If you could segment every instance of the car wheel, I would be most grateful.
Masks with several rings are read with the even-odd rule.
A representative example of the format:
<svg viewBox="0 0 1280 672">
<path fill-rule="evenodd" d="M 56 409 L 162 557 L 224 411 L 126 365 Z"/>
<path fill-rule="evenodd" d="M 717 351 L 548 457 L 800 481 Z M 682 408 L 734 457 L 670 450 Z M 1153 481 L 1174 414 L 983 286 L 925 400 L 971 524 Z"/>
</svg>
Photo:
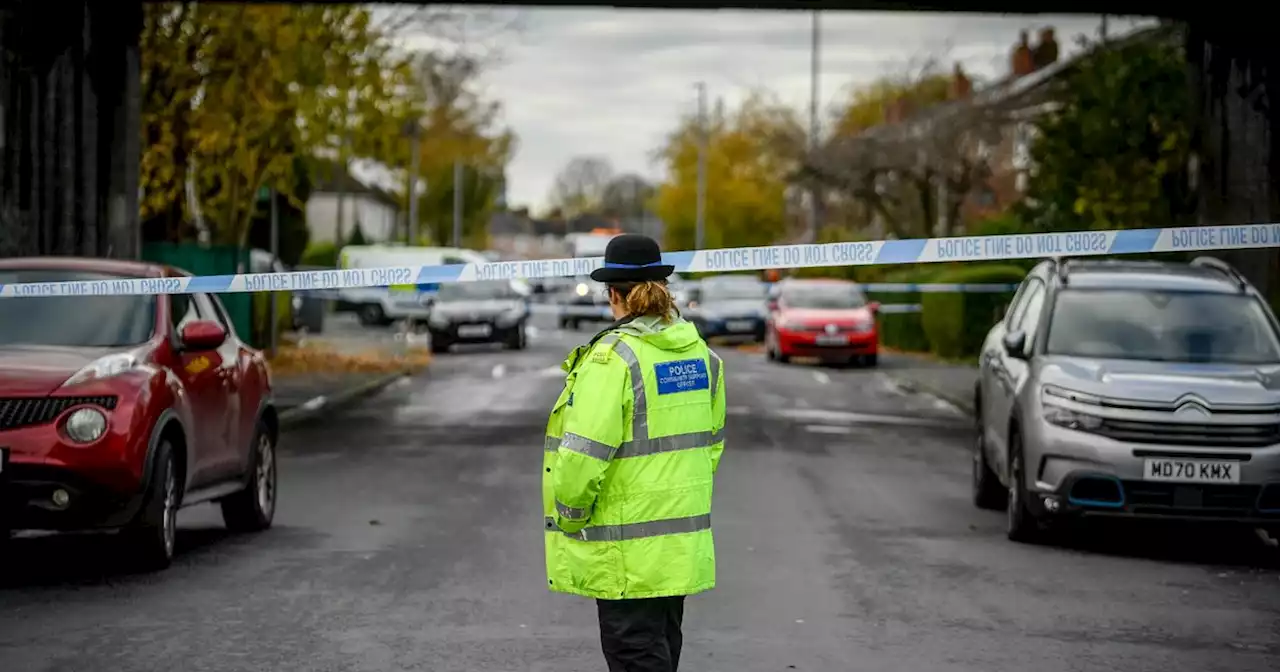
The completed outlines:
<svg viewBox="0 0 1280 672">
<path fill-rule="evenodd" d="M 1010 433 L 1009 444 L 1009 480 L 1006 498 L 1006 533 L 1009 540 L 1024 543 L 1035 543 L 1042 540 L 1044 530 L 1028 506 L 1025 482 L 1025 469 L 1021 445 L 1021 437 L 1015 429 Z"/>
<path fill-rule="evenodd" d="M 377 326 L 386 324 L 386 316 L 384 311 L 380 305 L 376 304 L 365 304 L 360 307 L 359 312 L 359 320 L 362 325 L 369 326 Z"/>
<path fill-rule="evenodd" d="M 443 354 L 448 352 L 449 348 L 448 342 L 442 339 L 437 339 L 433 337 L 430 342 L 430 351 L 434 354 Z"/>
<path fill-rule="evenodd" d="M 508 340 L 506 344 L 509 349 L 516 350 L 523 350 L 526 344 L 526 336 L 524 328 L 520 326 L 516 330 Z"/>
<path fill-rule="evenodd" d="M 870 354 L 862 357 L 861 362 L 862 365 L 869 368 L 877 366 L 878 362 L 878 354 Z"/>
<path fill-rule="evenodd" d="M 979 415 L 977 422 L 977 429 L 971 461 L 972 465 L 972 501 L 977 508 L 989 510 L 1001 510 L 1009 500 L 1009 496 L 999 482 L 997 477 L 988 464 L 985 453 L 985 444 L 982 419 Z"/>
<path fill-rule="evenodd" d="M 260 422 L 254 435 L 250 466 L 250 480 L 245 488 L 221 501 L 222 517 L 227 528 L 235 532 L 257 532 L 271 527 L 277 502 L 277 465 L 275 443 L 264 423 Z"/>
<path fill-rule="evenodd" d="M 164 439 L 156 451 L 153 475 L 150 481 L 142 509 L 135 520 L 124 532 L 124 536 L 140 569 L 152 571 L 165 569 L 171 564 L 176 544 L 176 519 L 181 500 L 180 486 L 171 444 Z"/>
</svg>

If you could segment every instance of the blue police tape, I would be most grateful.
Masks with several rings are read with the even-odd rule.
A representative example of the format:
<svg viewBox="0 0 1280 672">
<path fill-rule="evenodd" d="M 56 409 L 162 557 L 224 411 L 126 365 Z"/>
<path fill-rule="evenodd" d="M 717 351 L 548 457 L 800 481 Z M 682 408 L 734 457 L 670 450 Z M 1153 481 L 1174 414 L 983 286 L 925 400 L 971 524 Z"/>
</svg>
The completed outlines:
<svg viewBox="0 0 1280 672">
<path fill-rule="evenodd" d="M 678 272 L 720 272 L 794 268 L 1004 260 L 1056 256 L 1089 256 L 1280 247 L 1280 224 L 1246 225 L 1002 235 L 735 248 L 665 253 L 662 258 Z M 201 292 L 216 293 L 313 290 L 479 281 L 521 278 L 568 277 L 587 275 L 603 263 L 600 257 L 428 266 L 404 266 L 383 268 L 163 278 L 141 278 L 94 281 L 36 283 L 0 285 L 0 297 L 136 295 Z"/>
</svg>

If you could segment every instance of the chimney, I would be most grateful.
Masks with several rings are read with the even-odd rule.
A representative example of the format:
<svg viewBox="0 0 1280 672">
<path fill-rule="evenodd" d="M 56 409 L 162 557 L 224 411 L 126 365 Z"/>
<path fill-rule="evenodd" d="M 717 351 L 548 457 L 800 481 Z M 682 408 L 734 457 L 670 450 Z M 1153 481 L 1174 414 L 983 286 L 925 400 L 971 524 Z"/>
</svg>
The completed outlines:
<svg viewBox="0 0 1280 672">
<path fill-rule="evenodd" d="M 1032 73 L 1035 69 L 1033 54 L 1029 44 L 1029 36 L 1027 31 L 1023 30 L 1020 34 L 1020 40 L 1013 51 L 1011 58 L 1011 73 L 1015 78 L 1024 76 Z"/>
<path fill-rule="evenodd" d="M 1057 62 L 1059 55 L 1059 46 L 1056 40 L 1054 27 L 1045 27 L 1040 30 L 1039 34 L 1038 43 L 1034 50 L 1033 58 L 1036 71 Z"/>
<path fill-rule="evenodd" d="M 957 62 L 954 66 L 953 73 L 949 87 L 949 99 L 954 100 L 966 98 L 972 93 L 972 81 L 967 76 L 963 69 L 961 64 Z"/>
</svg>

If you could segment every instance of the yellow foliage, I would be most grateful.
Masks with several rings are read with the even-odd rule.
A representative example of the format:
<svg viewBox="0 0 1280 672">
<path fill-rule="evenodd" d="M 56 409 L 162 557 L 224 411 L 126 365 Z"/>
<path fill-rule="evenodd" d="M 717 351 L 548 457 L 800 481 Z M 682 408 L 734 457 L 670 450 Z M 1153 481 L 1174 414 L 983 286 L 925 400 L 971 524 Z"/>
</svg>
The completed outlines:
<svg viewBox="0 0 1280 672">
<path fill-rule="evenodd" d="M 371 26 L 369 10 L 359 6 L 186 3 L 146 4 L 141 48 L 143 97 L 142 218 L 176 215 L 186 221 L 193 220 L 185 183 L 192 177 L 201 213 L 214 233 L 215 243 L 245 244 L 258 190 L 267 185 L 293 198 L 297 157 L 313 155 L 318 149 L 336 147 L 345 135 L 363 150 L 399 135 L 405 100 L 394 93 L 405 90 L 409 72 L 403 57 L 394 56 L 388 39 Z"/>
<path fill-rule="evenodd" d="M 898 99 L 905 99 L 911 108 L 918 111 L 947 100 L 951 78 L 940 74 L 927 74 L 916 79 L 909 79 L 901 77 L 884 77 L 867 86 L 854 91 L 836 120 L 836 135 L 853 136 L 886 121 L 885 113 L 888 105 Z"/>
<path fill-rule="evenodd" d="M 709 116 L 706 184 L 705 243 L 708 248 L 773 244 L 786 233 L 786 191 L 791 173 L 798 167 L 806 135 L 794 110 L 756 93 L 731 113 L 718 109 Z M 658 154 L 666 167 L 667 179 L 657 189 L 653 210 L 665 222 L 666 246 L 670 249 L 692 249 L 695 243 L 698 141 L 699 135 L 696 119 L 686 118 Z"/>
</svg>

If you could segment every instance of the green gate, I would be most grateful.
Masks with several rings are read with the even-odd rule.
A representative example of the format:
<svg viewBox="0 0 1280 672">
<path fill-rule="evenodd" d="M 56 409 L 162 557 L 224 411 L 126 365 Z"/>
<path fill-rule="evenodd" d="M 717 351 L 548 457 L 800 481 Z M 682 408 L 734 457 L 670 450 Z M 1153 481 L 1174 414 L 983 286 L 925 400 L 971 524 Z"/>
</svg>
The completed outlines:
<svg viewBox="0 0 1280 672">
<path fill-rule="evenodd" d="M 249 252 L 233 246 L 202 247 L 194 244 L 148 243 L 143 245 L 142 256 L 146 261 L 168 265 L 199 276 L 235 274 L 249 268 Z M 264 345 L 254 342 L 252 295 L 248 293 L 226 293 L 219 296 L 227 311 L 238 336 L 256 348 Z"/>
</svg>

